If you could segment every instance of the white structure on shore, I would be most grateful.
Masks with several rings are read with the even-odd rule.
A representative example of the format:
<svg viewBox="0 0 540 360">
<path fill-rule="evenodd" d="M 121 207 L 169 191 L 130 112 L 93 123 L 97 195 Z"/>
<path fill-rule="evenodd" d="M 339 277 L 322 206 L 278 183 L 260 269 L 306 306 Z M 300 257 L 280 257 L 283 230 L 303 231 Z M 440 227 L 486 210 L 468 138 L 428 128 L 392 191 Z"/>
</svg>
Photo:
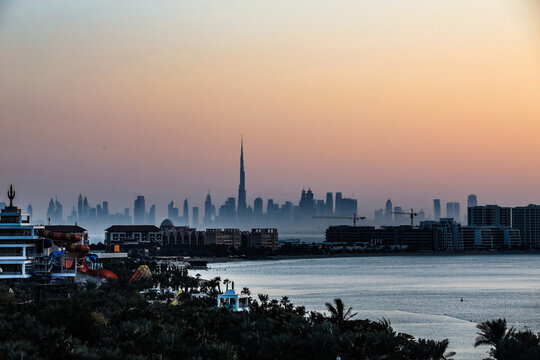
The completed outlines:
<svg viewBox="0 0 540 360">
<path fill-rule="evenodd" d="M 0 216 L 0 279 L 14 279 L 31 278 L 30 274 L 40 238 L 37 231 L 44 228 L 30 225 L 30 215 L 22 213 L 22 210 L 13 205 L 13 200 L 15 196 L 15 192 L 11 185 L 8 194 L 11 203 L 1 211 Z"/>
<path fill-rule="evenodd" d="M 217 307 L 225 307 L 230 309 L 235 312 L 242 311 L 249 311 L 249 295 L 245 294 L 239 293 L 235 290 L 233 285 L 233 289 L 227 289 L 224 294 L 218 295 L 218 302 Z"/>
</svg>

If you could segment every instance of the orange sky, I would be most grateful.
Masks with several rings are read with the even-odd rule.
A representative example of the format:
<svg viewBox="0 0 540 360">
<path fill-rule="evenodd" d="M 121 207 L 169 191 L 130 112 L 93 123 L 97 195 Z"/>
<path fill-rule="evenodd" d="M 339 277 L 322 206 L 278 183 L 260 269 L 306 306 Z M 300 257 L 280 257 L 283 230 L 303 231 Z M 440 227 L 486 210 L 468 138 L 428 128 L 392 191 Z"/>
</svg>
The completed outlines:
<svg viewBox="0 0 540 360">
<path fill-rule="evenodd" d="M 302 186 L 311 186 L 320 199 L 325 191 L 340 191 L 358 198 L 360 209 L 369 215 L 389 197 L 399 206 L 431 209 L 431 198 L 464 202 L 468 193 L 477 193 L 481 203 L 522 204 L 540 201 L 540 141 L 540 10 L 535 0 L 313 1 L 286 1 L 111 2 L 107 1 L 5 2 L 0 7 L 0 123 L 2 130 L 0 187 L 6 188 L 12 181 L 20 190 L 21 201 L 42 205 L 54 193 L 69 207 L 79 192 L 87 193 L 93 202 L 109 199 L 114 212 L 130 206 L 136 194 L 143 194 L 164 214 L 167 200 L 181 201 L 187 195 L 194 205 L 201 203 L 208 188 L 219 203 L 227 196 L 236 196 L 240 133 L 245 139 L 248 202 L 258 195 L 280 201 L 297 198 Z"/>
</svg>

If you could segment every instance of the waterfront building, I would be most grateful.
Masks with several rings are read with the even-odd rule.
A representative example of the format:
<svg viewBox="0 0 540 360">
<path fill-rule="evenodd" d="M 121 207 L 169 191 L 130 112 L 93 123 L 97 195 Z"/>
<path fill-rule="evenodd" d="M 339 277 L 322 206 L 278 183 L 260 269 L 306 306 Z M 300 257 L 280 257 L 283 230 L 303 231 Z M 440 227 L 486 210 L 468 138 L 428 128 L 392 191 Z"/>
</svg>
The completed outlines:
<svg viewBox="0 0 540 360">
<path fill-rule="evenodd" d="M 199 246 L 204 245 L 204 232 L 198 231 L 194 228 L 187 226 L 175 226 L 173 222 L 169 219 L 167 219 L 162 222 L 160 226 L 160 230 L 162 233 L 163 245 L 190 245 Z"/>
<path fill-rule="evenodd" d="M 521 237 L 522 245 L 528 248 L 540 248 L 540 205 L 531 204 L 523 207 L 514 207 L 512 210 L 512 228 L 519 230 Z"/>
<path fill-rule="evenodd" d="M 433 200 L 434 208 L 434 219 L 435 221 L 439 221 L 441 217 L 441 206 L 440 199 L 435 199 Z"/>
<path fill-rule="evenodd" d="M 248 247 L 255 248 L 264 248 L 274 250 L 278 249 L 279 245 L 278 233 L 277 229 L 273 228 L 253 228 L 249 234 L 248 243 Z"/>
<path fill-rule="evenodd" d="M 520 230 L 496 226 L 466 226 L 462 228 L 464 246 L 465 250 L 495 249 L 512 248 L 520 247 L 521 243 Z"/>
<path fill-rule="evenodd" d="M 162 233 L 158 227 L 154 225 L 113 225 L 105 230 L 105 243 L 108 249 L 115 245 L 123 246 L 128 245 L 161 245 L 163 240 Z"/>
<path fill-rule="evenodd" d="M 134 202 L 134 216 L 133 220 L 134 224 L 138 224 L 138 225 L 147 223 L 146 222 L 146 215 L 145 200 L 144 196 L 140 195 L 139 195 Z"/>
<path fill-rule="evenodd" d="M 461 225 L 452 218 L 442 218 L 438 221 L 426 221 L 420 222 L 419 228 L 424 229 L 426 228 L 434 230 L 434 249 L 440 251 L 447 251 L 452 252 L 464 250 L 463 237 L 461 229 Z"/>
<path fill-rule="evenodd" d="M 241 246 L 242 235 L 240 229 L 206 229 L 204 237 L 204 245 L 222 245 L 237 248 Z"/>
<path fill-rule="evenodd" d="M 30 216 L 27 214 L 23 214 L 19 208 L 13 205 L 13 200 L 15 196 L 15 192 L 11 186 L 8 195 L 10 201 L 9 206 L 4 207 L 0 213 L 0 279 L 19 279 L 31 277 L 32 265 L 35 258 L 39 254 L 40 238 L 38 231 L 44 227 L 30 225 Z"/>
<path fill-rule="evenodd" d="M 393 226 L 388 226 L 376 229 L 374 226 L 357 226 L 342 225 L 338 226 L 331 226 L 326 230 L 325 239 L 326 243 L 345 243 L 352 245 L 359 242 L 364 243 L 368 243 L 374 246 L 390 247 L 397 246 L 414 250 L 424 250 L 431 251 L 436 249 L 434 245 L 435 239 L 434 230 L 430 228 L 413 228 L 409 225 Z"/>
<path fill-rule="evenodd" d="M 511 208 L 507 207 L 501 207 L 497 205 L 487 205 L 485 206 L 477 206 L 469 207 L 467 215 L 468 222 L 467 222 L 469 226 L 494 226 L 511 227 Z"/>
</svg>

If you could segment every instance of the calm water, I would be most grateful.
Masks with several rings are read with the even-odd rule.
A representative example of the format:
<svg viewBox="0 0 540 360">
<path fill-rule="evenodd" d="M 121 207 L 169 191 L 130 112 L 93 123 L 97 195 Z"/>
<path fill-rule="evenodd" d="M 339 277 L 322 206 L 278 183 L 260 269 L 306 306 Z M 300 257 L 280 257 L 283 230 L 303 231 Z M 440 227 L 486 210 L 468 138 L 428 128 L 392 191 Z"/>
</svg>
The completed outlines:
<svg viewBox="0 0 540 360">
<path fill-rule="evenodd" d="M 303 305 L 309 310 L 325 310 L 324 304 L 337 297 L 342 298 L 347 306 L 352 306 L 358 313 L 357 317 L 376 320 L 384 317 L 390 320 L 395 330 L 409 333 L 417 337 L 437 339 L 449 338 L 451 350 L 458 352 L 456 359 L 480 359 L 488 348 L 474 349 L 473 344 L 476 333 L 475 323 L 504 316 L 510 325 L 520 328 L 528 325 L 533 331 L 540 331 L 540 255 L 486 255 L 482 256 L 400 256 L 310 259 L 213 264 L 208 272 L 200 272 L 203 278 L 218 276 L 234 281 L 236 288 L 249 287 L 253 294 L 264 293 L 274 297 L 289 296 L 295 305 Z"/>
</svg>

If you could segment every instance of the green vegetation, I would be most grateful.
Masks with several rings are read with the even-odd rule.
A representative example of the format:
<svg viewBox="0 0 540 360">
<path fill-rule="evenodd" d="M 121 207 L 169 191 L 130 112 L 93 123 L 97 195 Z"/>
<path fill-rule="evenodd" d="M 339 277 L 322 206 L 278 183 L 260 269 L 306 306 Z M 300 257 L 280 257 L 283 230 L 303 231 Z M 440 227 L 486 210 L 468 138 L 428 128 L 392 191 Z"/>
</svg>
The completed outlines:
<svg viewBox="0 0 540 360">
<path fill-rule="evenodd" d="M 69 298 L 51 301 L 20 301 L 32 297 L 32 287 L 27 284 L 0 285 L 0 359 L 179 359 L 337 359 L 385 359 L 422 360 L 449 359 L 454 355 L 447 352 L 448 341 L 416 339 L 409 335 L 395 332 L 387 320 L 377 322 L 353 319 L 352 309 L 347 309 L 340 299 L 335 299 L 333 304 L 327 304 L 329 315 L 307 311 L 302 307 L 293 305 L 286 296 L 279 300 L 260 295 L 251 301 L 251 311 L 235 313 L 223 308 L 215 309 L 216 297 L 226 281 L 217 278 L 205 281 L 198 276 L 191 277 L 184 271 L 148 264 L 154 274 L 151 279 L 130 283 L 126 282 L 137 263 L 125 263 L 112 268 L 122 280 L 97 287 L 91 284 L 68 287 Z M 539 359 L 539 336 L 526 331 L 507 330 L 503 319 L 480 324 L 481 335 L 477 340 L 478 345 L 488 344 L 492 347 L 490 354 L 492 359 Z M 158 284 L 162 287 L 185 290 L 180 306 L 169 305 L 173 292 L 168 294 L 147 290 Z M 202 300 L 193 299 L 188 293 L 199 290 L 209 295 Z M 249 289 L 243 288 L 243 292 L 249 294 Z"/>
</svg>

